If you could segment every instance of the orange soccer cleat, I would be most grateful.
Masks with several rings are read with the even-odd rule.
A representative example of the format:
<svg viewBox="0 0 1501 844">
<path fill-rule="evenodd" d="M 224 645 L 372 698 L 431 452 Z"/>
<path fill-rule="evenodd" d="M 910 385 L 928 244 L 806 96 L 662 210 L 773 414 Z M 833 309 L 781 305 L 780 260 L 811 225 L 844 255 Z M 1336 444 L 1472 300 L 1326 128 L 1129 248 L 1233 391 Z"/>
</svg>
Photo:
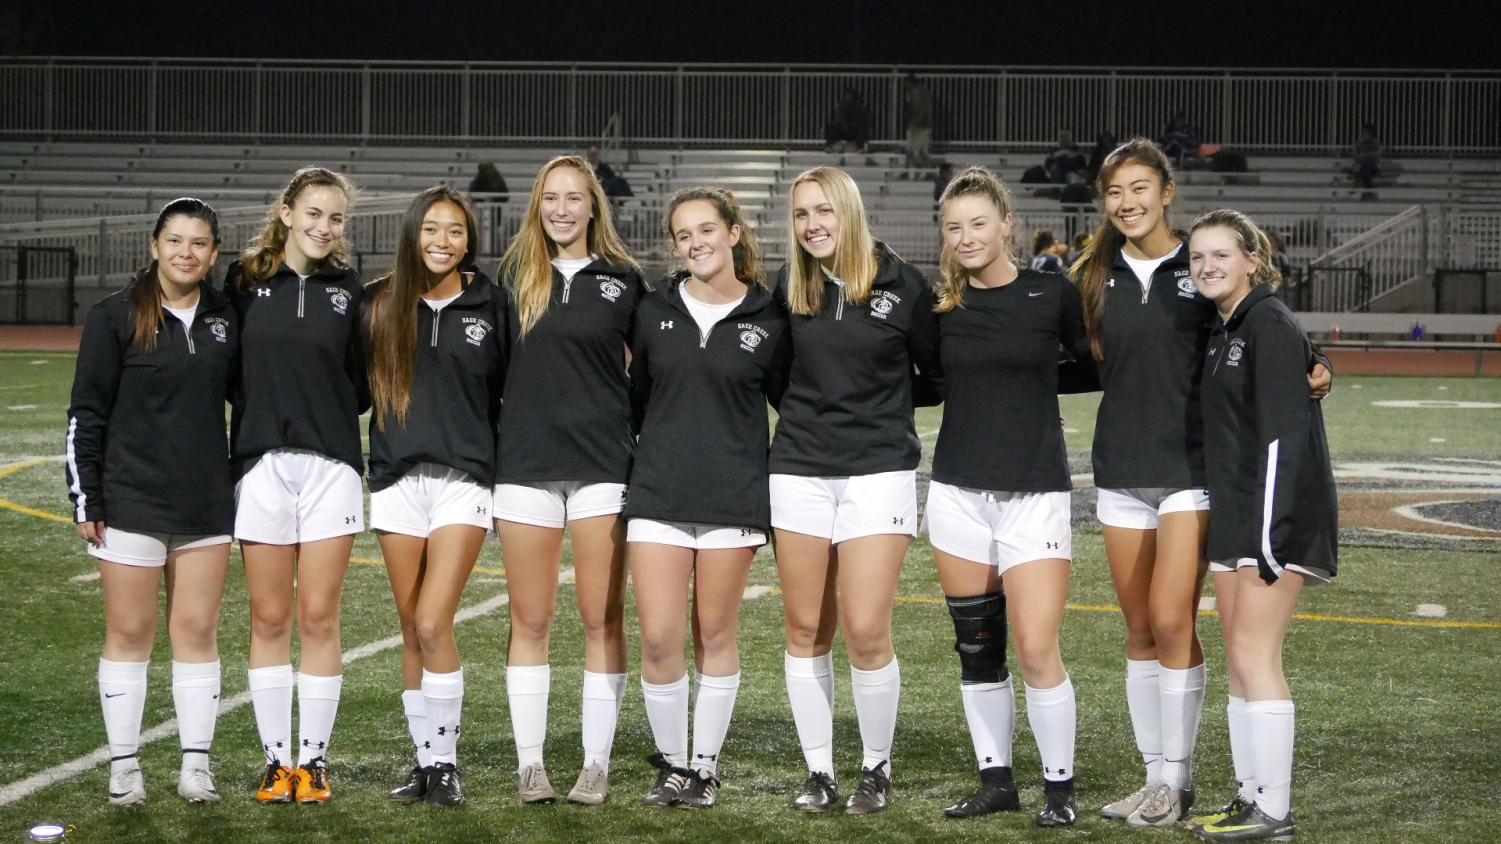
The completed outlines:
<svg viewBox="0 0 1501 844">
<path fill-rule="evenodd" d="M 261 804 L 277 804 L 292 803 L 295 791 L 293 770 L 280 766 L 275 762 L 267 764 L 255 799 Z"/>
<path fill-rule="evenodd" d="M 297 768 L 293 775 L 295 779 L 296 801 L 301 804 L 319 804 L 328 802 L 332 799 L 331 789 L 329 785 L 327 769 L 324 761 L 320 758 Z"/>
</svg>

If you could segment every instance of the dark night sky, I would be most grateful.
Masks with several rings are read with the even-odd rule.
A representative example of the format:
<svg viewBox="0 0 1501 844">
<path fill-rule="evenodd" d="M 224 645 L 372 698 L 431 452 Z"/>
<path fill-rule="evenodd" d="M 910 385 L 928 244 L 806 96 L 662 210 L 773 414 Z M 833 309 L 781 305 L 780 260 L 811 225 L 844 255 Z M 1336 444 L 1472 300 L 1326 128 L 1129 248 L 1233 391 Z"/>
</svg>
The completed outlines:
<svg viewBox="0 0 1501 844">
<path fill-rule="evenodd" d="M 345 4 L 301 0 L 239 3 L 145 0 L 109 4 L 94 0 L 0 1 L 0 53 L 39 55 L 213 56 L 247 58 L 406 59 L 810 63 L 1226 67 L 1501 68 L 1501 43 L 1481 3 L 1431 2 L 1234 0 L 1230 2 L 997 2 L 926 0 L 906 3 L 726 0 L 693 3 L 573 2 L 397 2 L 382 0 Z"/>
</svg>

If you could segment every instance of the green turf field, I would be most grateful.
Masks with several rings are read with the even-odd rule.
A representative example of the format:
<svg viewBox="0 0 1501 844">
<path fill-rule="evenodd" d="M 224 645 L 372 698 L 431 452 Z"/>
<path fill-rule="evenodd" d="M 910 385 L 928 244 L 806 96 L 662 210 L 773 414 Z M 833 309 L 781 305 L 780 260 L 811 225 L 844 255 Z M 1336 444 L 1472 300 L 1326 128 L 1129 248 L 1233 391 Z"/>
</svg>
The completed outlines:
<svg viewBox="0 0 1501 844">
<path fill-rule="evenodd" d="M 1123 698 L 1123 626 L 1113 602 L 1098 529 L 1076 501 L 1075 579 L 1062 647 L 1079 698 L 1078 775 L 1081 822 L 1074 831 L 1046 832 L 1030 825 L 1041 798 L 1039 765 L 1020 699 L 1014 759 L 1025 812 L 967 822 L 946 820 L 940 810 L 971 789 L 976 777 L 958 693 L 958 666 L 928 547 L 921 539 L 909 555 L 894 624 L 905 689 L 896 739 L 894 809 L 876 817 L 803 817 L 788 808 L 804 774 L 782 680 L 782 616 L 775 592 L 747 602 L 741 631 L 744 685 L 721 765 L 724 787 L 712 815 L 640 809 L 635 803 L 652 778 L 644 759 L 653 749 L 633 672 L 615 751 L 612 802 L 598 810 L 567 806 L 520 807 L 514 799 L 514 754 L 502 685 L 507 619 L 503 608 L 460 624 L 469 689 L 461 753 L 468 804 L 450 812 L 388 805 L 383 796 L 409 768 L 411 754 L 400 706 L 399 651 L 388 647 L 349 664 L 331 758 L 336 800 L 325 807 L 258 807 L 251 796 L 262 758 L 248 705 L 220 717 L 213 764 L 224 804 L 188 807 L 174 794 L 178 754 L 174 735 L 142 747 L 150 802 L 118 810 L 106 805 L 106 767 L 97 765 L 16 799 L 19 784 L 104 745 L 94 674 L 102 630 L 99 589 L 92 562 L 70 528 L 60 462 L 73 357 L 60 354 L 0 352 L 0 577 L 0 611 L 7 620 L 0 697 L 0 840 L 20 840 L 34 823 L 55 820 L 77 827 L 68 840 L 272 840 L 461 841 L 574 839 L 837 840 L 996 839 L 1189 840 L 1182 830 L 1131 831 L 1095 818 L 1098 807 L 1135 789 L 1142 778 Z M 1340 578 L 1332 588 L 1307 591 L 1288 641 L 1287 668 L 1299 712 L 1294 791 L 1301 841 L 1487 841 L 1501 837 L 1501 675 L 1501 534 L 1381 517 L 1395 498 L 1417 502 L 1501 497 L 1501 380 L 1439 380 L 1342 377 L 1324 409 L 1342 485 L 1347 531 Z M 554 642 L 549 769 L 555 786 L 565 791 L 578 771 L 581 634 L 566 587 Z M 396 618 L 375 541 L 367 534 L 358 541 L 344 601 L 344 646 L 353 649 L 397 634 Z M 1201 619 L 1211 683 L 1197 755 L 1197 783 L 1203 804 L 1224 802 L 1232 786 L 1225 729 L 1223 652 L 1216 618 Z M 226 706 L 244 689 L 248 622 L 243 576 L 232 568 L 221 631 Z M 842 785 L 852 787 L 858 772 L 859 744 L 844 659 L 837 648 L 836 756 Z M 1067 397 L 1063 410 L 1076 474 L 1086 472 L 1095 397 Z M 146 728 L 172 718 L 169 655 L 164 630 L 152 668 Z M 465 604 L 481 604 L 504 593 L 498 545 L 488 544 Z M 1391 399 L 1481 403 L 1496 407 L 1383 407 Z M 775 587 L 775 568 L 763 552 L 751 583 Z M 937 431 L 937 410 L 920 411 L 918 432 Z M 1419 604 L 1442 606 L 1443 617 L 1417 615 Z"/>
</svg>

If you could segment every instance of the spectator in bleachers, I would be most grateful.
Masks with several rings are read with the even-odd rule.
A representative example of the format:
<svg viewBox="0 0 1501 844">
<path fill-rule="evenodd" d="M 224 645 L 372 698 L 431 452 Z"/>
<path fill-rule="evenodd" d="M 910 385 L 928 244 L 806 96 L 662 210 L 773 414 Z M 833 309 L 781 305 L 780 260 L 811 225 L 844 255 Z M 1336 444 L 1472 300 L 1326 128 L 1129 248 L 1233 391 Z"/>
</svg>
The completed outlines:
<svg viewBox="0 0 1501 844">
<path fill-rule="evenodd" d="M 946 161 L 939 165 L 934 181 L 934 200 L 936 204 L 941 198 L 942 194 L 954 177 L 954 165 Z"/>
<path fill-rule="evenodd" d="M 1044 163 L 1050 181 L 1060 184 L 1083 183 L 1087 164 L 1084 154 L 1073 140 L 1070 131 L 1059 130 L 1056 146 L 1047 156 Z"/>
<path fill-rule="evenodd" d="M 1198 131 L 1189 121 L 1184 110 L 1180 110 L 1174 114 L 1165 128 L 1159 141 L 1160 148 L 1177 166 L 1182 167 L 1186 159 L 1196 159 L 1199 154 L 1200 139 Z"/>
<path fill-rule="evenodd" d="M 909 73 L 906 79 L 904 91 L 906 114 L 906 156 L 905 165 L 909 170 L 930 167 L 930 152 L 933 122 L 933 108 L 932 93 L 926 84 L 917 78 L 915 74 Z"/>
<path fill-rule="evenodd" d="M 504 178 L 493 162 L 485 161 L 478 165 L 477 174 L 469 185 L 469 194 L 499 194 L 499 196 L 478 198 L 471 196 L 474 201 L 481 202 L 495 202 L 502 203 L 507 202 L 509 197 L 505 195 L 509 190 Z"/>
<path fill-rule="evenodd" d="M 1088 232 L 1080 231 L 1074 237 L 1066 260 L 1067 266 L 1072 267 L 1077 261 L 1089 244 L 1090 236 Z"/>
<path fill-rule="evenodd" d="M 1057 252 L 1056 247 L 1060 245 L 1057 241 L 1054 232 L 1050 229 L 1039 229 L 1034 234 L 1032 242 L 1032 250 L 1033 256 L 1030 263 L 1030 269 L 1047 272 L 1065 272 L 1064 260 Z M 1061 244 L 1066 252 L 1067 244 Z"/>
<path fill-rule="evenodd" d="M 1102 164 L 1111 151 L 1119 144 L 1113 132 L 1107 130 L 1101 132 L 1097 137 L 1097 141 L 1091 152 L 1086 171 L 1086 181 L 1090 184 L 1094 184 L 1098 176 Z"/>
<path fill-rule="evenodd" d="M 619 206 L 618 199 L 634 196 L 633 190 L 626 179 L 615 172 L 612 167 L 602 160 L 602 152 L 599 146 L 591 146 L 587 152 L 587 161 L 601 184 L 607 198 L 611 200 L 613 205 Z"/>
<path fill-rule="evenodd" d="M 1369 189 L 1373 187 L 1376 177 L 1382 174 L 1381 163 L 1383 150 L 1373 124 L 1366 123 L 1362 125 L 1359 139 L 1353 146 L 1351 174 L 1360 188 Z"/>
<path fill-rule="evenodd" d="M 863 152 L 867 143 L 869 127 L 869 119 L 868 112 L 859 91 L 853 86 L 847 86 L 826 128 L 826 152 Z"/>
</svg>

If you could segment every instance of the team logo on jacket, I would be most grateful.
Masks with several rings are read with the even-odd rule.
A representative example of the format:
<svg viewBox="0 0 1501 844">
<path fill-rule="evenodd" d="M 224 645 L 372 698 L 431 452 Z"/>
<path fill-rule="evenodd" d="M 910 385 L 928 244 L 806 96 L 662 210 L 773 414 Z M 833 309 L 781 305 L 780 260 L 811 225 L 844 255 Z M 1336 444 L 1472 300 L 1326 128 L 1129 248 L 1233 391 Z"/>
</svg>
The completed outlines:
<svg viewBox="0 0 1501 844">
<path fill-rule="evenodd" d="M 600 289 L 602 297 L 611 302 L 615 302 L 625 291 L 624 285 L 617 280 L 606 276 L 596 276 L 600 281 Z"/>
<path fill-rule="evenodd" d="M 493 327 L 483 319 L 476 317 L 466 317 L 462 320 L 465 325 L 464 332 L 468 343 L 475 346 L 481 345 Z"/>
<path fill-rule="evenodd" d="M 872 317 L 884 320 L 901 301 L 900 297 L 888 291 L 878 291 L 871 296 L 870 309 Z"/>
<path fill-rule="evenodd" d="M 1236 338 L 1231 341 L 1226 356 L 1226 364 L 1230 366 L 1238 366 L 1240 361 L 1243 357 L 1246 344 L 1244 340 L 1240 338 Z"/>
<path fill-rule="evenodd" d="M 739 335 L 740 343 L 740 348 L 745 351 L 753 353 L 761 343 L 769 336 L 767 331 L 760 326 L 748 323 L 742 323 L 737 327 L 741 330 Z"/>
<path fill-rule="evenodd" d="M 1176 282 L 1179 292 L 1179 296 L 1185 298 L 1192 298 L 1196 295 L 1196 290 L 1193 282 L 1187 270 L 1179 270 L 1174 274 L 1177 275 Z"/>
<path fill-rule="evenodd" d="M 208 317 L 205 320 L 209 327 L 210 332 L 217 342 L 226 343 L 228 335 L 227 320 L 221 317 Z"/>
<path fill-rule="evenodd" d="M 336 313 L 342 315 L 346 314 L 350 303 L 349 296 L 343 289 L 335 287 L 325 288 L 329 295 L 330 301 Z"/>
</svg>

